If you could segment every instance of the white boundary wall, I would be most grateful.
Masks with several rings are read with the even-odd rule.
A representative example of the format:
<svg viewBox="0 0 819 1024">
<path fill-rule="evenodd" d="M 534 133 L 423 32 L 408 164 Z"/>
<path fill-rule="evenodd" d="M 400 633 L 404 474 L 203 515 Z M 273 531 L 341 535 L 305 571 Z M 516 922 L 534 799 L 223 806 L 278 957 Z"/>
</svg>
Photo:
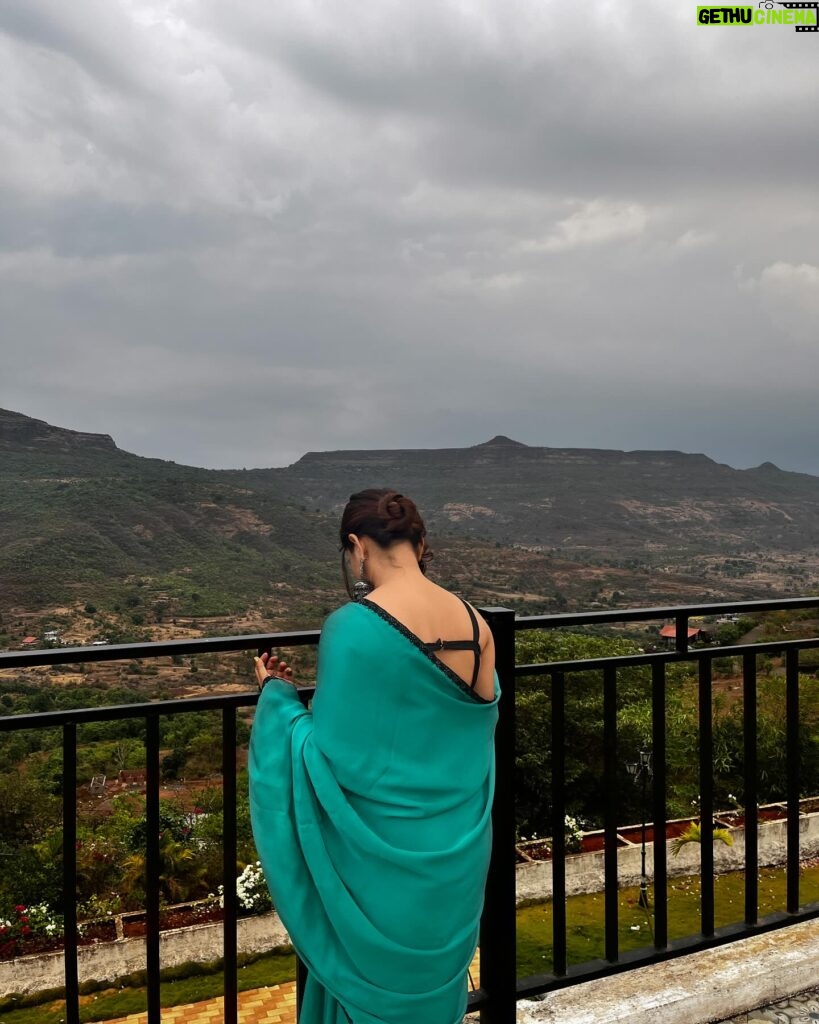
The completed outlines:
<svg viewBox="0 0 819 1024">
<path fill-rule="evenodd" d="M 566 858 L 566 895 L 604 891 L 604 853 L 600 852 L 569 854 Z M 516 899 L 518 904 L 527 900 L 544 900 L 552 897 L 552 866 L 550 860 L 517 864 Z M 761 867 L 785 864 L 787 848 L 787 821 L 760 822 L 758 829 L 758 862 Z M 732 830 L 733 846 L 718 842 L 714 843 L 714 865 L 716 874 L 744 869 L 745 843 L 745 829 L 740 827 Z M 667 869 L 669 877 L 698 874 L 700 865 L 700 849 L 697 843 L 686 844 L 677 856 L 672 855 L 672 839 L 667 844 Z M 638 886 L 641 879 L 641 849 L 638 844 L 618 847 L 618 880 L 621 887 Z M 800 859 L 806 859 L 819 856 L 819 811 L 800 816 Z M 646 871 L 649 881 L 653 876 L 653 843 L 646 843 Z"/>
<path fill-rule="evenodd" d="M 146 968 L 146 941 L 143 936 L 78 947 L 78 972 L 80 981 L 109 981 Z M 206 962 L 221 958 L 223 951 L 223 922 L 211 922 L 160 932 L 160 961 L 163 968 L 177 966 L 187 962 Z M 30 993 L 64 986 L 63 955 L 61 951 L 31 955 L 0 963 L 0 996 Z M 277 914 L 272 913 L 238 919 L 238 949 L 240 953 L 266 952 L 289 943 L 289 937 Z"/>
</svg>

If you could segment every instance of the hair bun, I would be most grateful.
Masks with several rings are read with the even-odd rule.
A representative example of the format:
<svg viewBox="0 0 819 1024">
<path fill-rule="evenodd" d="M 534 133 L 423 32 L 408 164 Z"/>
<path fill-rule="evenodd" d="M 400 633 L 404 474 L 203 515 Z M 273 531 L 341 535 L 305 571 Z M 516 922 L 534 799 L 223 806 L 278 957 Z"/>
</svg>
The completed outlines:
<svg viewBox="0 0 819 1024">
<path fill-rule="evenodd" d="M 422 572 L 426 572 L 426 565 L 433 555 L 426 545 L 426 529 L 415 502 L 411 499 L 392 489 L 381 489 L 371 488 L 352 494 L 343 512 L 339 532 L 341 550 L 352 550 L 349 536 L 368 537 L 385 549 L 405 540 L 420 550 L 419 563 Z"/>
<path fill-rule="evenodd" d="M 378 515 L 387 520 L 386 527 L 391 533 L 402 531 L 411 523 L 416 512 L 413 502 L 397 492 L 390 491 L 382 496 L 378 504 Z"/>
</svg>

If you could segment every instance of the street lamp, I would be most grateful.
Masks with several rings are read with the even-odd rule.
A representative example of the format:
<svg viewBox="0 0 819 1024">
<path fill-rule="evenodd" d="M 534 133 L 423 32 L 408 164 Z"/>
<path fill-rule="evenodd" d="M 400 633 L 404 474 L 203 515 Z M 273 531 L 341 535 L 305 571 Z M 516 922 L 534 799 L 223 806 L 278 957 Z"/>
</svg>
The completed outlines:
<svg viewBox="0 0 819 1024">
<path fill-rule="evenodd" d="M 653 778 L 652 752 L 648 750 L 639 750 L 639 761 L 626 764 L 627 773 L 631 776 L 635 785 L 641 784 L 641 874 L 639 904 L 643 909 L 649 909 L 646 863 L 646 790 L 648 778 Z M 657 838 L 655 833 L 655 843 Z"/>
</svg>

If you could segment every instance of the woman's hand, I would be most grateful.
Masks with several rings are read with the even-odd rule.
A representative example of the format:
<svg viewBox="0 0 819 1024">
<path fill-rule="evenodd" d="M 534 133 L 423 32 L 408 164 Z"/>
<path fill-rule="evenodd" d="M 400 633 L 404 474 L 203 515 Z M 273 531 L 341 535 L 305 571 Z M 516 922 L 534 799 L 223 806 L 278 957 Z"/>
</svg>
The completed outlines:
<svg viewBox="0 0 819 1024">
<path fill-rule="evenodd" d="M 293 684 L 292 671 L 285 661 L 280 661 L 277 656 L 264 652 L 260 657 L 254 658 L 254 669 L 260 691 L 266 680 L 271 676 Z"/>
</svg>

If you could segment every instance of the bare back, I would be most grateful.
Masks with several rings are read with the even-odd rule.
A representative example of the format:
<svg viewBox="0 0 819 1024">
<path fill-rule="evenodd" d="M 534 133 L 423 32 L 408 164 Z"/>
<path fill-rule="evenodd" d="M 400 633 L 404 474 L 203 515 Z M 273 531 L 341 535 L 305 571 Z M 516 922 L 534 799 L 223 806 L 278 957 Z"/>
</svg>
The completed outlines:
<svg viewBox="0 0 819 1024">
<path fill-rule="evenodd" d="M 381 607 L 425 644 L 434 644 L 438 641 L 465 641 L 473 637 L 473 626 L 468 612 L 461 599 L 423 577 L 411 584 L 390 582 L 374 589 L 367 599 Z M 494 698 L 494 644 L 490 630 L 481 616 L 476 612 L 479 634 L 480 659 L 474 692 L 486 701 Z M 471 650 L 455 650 L 443 648 L 434 650 L 435 657 L 457 674 L 467 685 L 471 684 L 475 665 L 475 656 Z"/>
</svg>

